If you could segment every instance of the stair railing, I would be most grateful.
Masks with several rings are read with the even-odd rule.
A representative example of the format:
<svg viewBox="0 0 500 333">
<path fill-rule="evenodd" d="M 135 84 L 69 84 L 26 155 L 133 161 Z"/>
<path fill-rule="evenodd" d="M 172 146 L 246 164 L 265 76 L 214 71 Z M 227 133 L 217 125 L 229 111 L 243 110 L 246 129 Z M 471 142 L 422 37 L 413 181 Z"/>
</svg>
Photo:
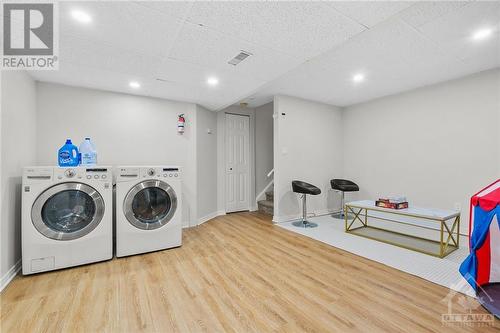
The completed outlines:
<svg viewBox="0 0 500 333">
<path fill-rule="evenodd" d="M 268 178 L 271 177 L 271 176 L 274 172 L 274 167 L 267 175 Z"/>
<path fill-rule="evenodd" d="M 257 202 L 261 200 L 261 199 L 265 197 L 265 194 L 270 187 L 274 184 L 274 179 L 271 179 L 270 181 L 264 188 L 256 197 L 255 203 L 257 208 Z M 274 167 L 267 175 L 268 179 L 269 178 L 273 175 L 274 171 Z"/>
</svg>

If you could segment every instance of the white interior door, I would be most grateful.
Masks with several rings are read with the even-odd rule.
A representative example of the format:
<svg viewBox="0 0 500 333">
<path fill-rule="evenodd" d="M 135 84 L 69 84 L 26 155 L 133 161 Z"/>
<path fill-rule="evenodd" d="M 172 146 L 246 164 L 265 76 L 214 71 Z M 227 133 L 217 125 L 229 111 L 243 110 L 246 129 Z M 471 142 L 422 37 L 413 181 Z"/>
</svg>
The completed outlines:
<svg viewBox="0 0 500 333">
<path fill-rule="evenodd" d="M 230 114 L 226 114 L 225 128 L 226 138 L 225 142 L 226 188 L 226 212 L 231 212 L 249 210 L 250 204 L 249 196 L 250 188 L 249 135 L 250 137 L 249 128 L 250 121 L 248 116 Z"/>
</svg>

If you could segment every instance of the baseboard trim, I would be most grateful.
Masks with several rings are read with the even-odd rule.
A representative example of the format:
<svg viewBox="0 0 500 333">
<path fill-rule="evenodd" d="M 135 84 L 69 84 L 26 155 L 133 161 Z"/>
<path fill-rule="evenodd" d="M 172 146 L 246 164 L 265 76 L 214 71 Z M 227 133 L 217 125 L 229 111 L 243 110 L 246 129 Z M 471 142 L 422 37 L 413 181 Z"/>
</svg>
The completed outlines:
<svg viewBox="0 0 500 333">
<path fill-rule="evenodd" d="M 216 211 L 198 219 L 197 224 L 197 226 L 202 224 L 212 219 L 217 217 L 218 216 L 226 215 L 226 212 L 224 211 Z"/>
<path fill-rule="evenodd" d="M 218 212 L 214 212 L 198 219 L 198 224 L 196 225 L 200 225 L 218 216 L 219 215 Z"/>
<path fill-rule="evenodd" d="M 9 270 L 5 275 L 1 277 L 0 284 L 0 292 L 2 292 L 18 273 L 21 269 L 21 259 L 19 259 Z"/>
</svg>

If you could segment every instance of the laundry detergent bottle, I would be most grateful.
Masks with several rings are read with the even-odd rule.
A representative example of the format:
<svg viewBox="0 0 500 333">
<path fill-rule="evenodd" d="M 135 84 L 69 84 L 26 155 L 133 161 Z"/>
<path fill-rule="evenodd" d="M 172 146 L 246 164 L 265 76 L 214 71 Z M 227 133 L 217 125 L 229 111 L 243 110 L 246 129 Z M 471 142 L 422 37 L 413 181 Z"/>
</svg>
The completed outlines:
<svg viewBox="0 0 500 333">
<path fill-rule="evenodd" d="M 84 166 L 95 166 L 97 163 L 97 152 L 95 146 L 91 141 L 90 138 L 85 138 L 85 139 L 80 145 L 79 150 L 81 158 L 81 165 Z"/>
<path fill-rule="evenodd" d="M 67 139 L 65 145 L 64 145 L 59 149 L 58 154 L 58 163 L 60 167 L 74 167 L 79 165 L 79 155 L 77 146 L 73 145 L 71 139 Z"/>
</svg>

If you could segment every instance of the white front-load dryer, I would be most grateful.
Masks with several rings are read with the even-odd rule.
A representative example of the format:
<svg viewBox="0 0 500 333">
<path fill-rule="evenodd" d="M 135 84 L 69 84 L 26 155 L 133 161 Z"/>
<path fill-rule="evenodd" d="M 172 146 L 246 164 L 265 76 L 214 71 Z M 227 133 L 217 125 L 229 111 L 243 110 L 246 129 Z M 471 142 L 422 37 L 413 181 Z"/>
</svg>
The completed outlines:
<svg viewBox="0 0 500 333">
<path fill-rule="evenodd" d="M 107 167 L 89 168 L 27 167 L 23 169 L 22 190 L 22 274 L 31 274 L 111 259 L 113 255 L 112 236 L 112 169 Z"/>
<path fill-rule="evenodd" d="M 173 166 L 167 166 L 135 167 L 125 166 L 116 168 L 115 172 L 116 182 L 116 256 L 119 257 L 171 248 L 181 246 L 182 242 L 182 204 L 181 173 L 179 167 Z"/>
</svg>

